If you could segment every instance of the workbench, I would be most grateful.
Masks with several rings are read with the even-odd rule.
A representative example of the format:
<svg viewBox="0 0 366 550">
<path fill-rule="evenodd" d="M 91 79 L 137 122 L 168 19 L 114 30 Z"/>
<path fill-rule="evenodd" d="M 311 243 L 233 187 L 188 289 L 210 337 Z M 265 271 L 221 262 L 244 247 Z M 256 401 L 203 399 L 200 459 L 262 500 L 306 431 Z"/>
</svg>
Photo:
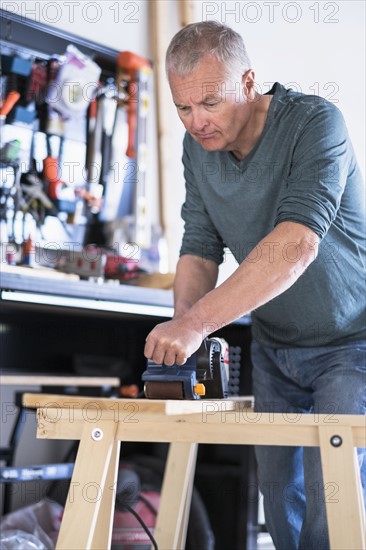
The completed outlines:
<svg viewBox="0 0 366 550">
<path fill-rule="evenodd" d="M 110 547 L 119 456 L 120 442 L 135 441 L 169 442 L 170 446 L 154 538 L 160 549 L 179 550 L 184 549 L 198 443 L 210 444 L 320 446 L 324 488 L 330 484 L 337 488 L 336 498 L 325 498 L 331 549 L 365 549 L 365 524 L 364 507 L 356 447 L 366 447 L 365 416 L 358 415 L 310 415 L 296 415 L 295 419 L 279 413 L 260 413 L 252 411 L 247 399 L 225 400 L 182 401 L 107 399 L 103 398 L 95 399 L 38 394 L 25 394 L 23 401 L 24 406 L 37 409 L 38 426 L 37 433 L 38 438 L 81 440 L 57 545 L 57 550 L 106 549 Z"/>
</svg>

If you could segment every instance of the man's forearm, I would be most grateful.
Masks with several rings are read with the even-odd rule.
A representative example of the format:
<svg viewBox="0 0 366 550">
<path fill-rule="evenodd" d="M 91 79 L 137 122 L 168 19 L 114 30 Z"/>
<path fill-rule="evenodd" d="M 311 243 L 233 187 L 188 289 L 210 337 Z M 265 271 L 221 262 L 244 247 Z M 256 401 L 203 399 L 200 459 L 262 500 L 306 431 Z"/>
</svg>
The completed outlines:
<svg viewBox="0 0 366 550">
<path fill-rule="evenodd" d="M 196 331 L 201 330 L 205 336 L 216 328 L 227 325 L 234 320 L 252 311 L 276 297 L 291 287 L 315 258 L 317 253 L 317 237 L 312 231 L 292 222 L 284 222 L 275 228 L 271 234 L 261 241 L 253 252 L 245 259 L 234 273 L 221 285 L 204 296 L 185 314 L 184 318 Z M 206 334 L 205 326 L 210 331 Z M 287 258 L 283 251 L 287 251 Z"/>
<path fill-rule="evenodd" d="M 256 249 L 245 259 L 231 276 L 218 287 L 213 288 L 213 278 L 210 279 L 210 285 L 202 283 L 190 294 L 185 285 L 189 286 L 191 277 L 195 277 L 196 270 L 200 273 L 199 280 L 204 281 L 199 265 L 191 264 L 188 260 L 183 269 L 179 269 L 177 281 L 177 316 L 172 320 L 156 326 L 147 337 L 145 348 L 145 356 L 157 363 L 163 363 L 167 365 L 182 364 L 197 350 L 203 339 L 211 333 L 259 307 L 287 290 L 301 275 L 317 255 L 318 238 L 315 233 L 306 227 L 292 222 L 284 222 L 279 225 L 257 245 Z"/>
<path fill-rule="evenodd" d="M 174 318 L 179 318 L 184 314 L 201 298 L 215 287 L 217 280 L 218 272 L 218 268 L 217 264 L 210 260 L 206 260 L 197 256 L 189 255 L 182 255 L 178 262 L 174 284 L 174 305 L 175 309 Z"/>
</svg>

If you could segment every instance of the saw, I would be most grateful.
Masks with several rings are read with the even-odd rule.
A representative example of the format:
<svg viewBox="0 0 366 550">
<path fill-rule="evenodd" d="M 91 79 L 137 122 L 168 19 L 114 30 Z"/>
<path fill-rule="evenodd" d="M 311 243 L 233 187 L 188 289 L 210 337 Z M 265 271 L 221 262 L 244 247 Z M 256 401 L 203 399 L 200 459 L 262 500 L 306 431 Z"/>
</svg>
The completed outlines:
<svg viewBox="0 0 366 550">
<path fill-rule="evenodd" d="M 226 341 L 220 338 L 207 338 L 202 343 L 197 352 L 190 357 L 184 365 L 180 366 L 176 364 L 172 366 L 160 365 L 148 360 L 146 369 L 141 378 L 145 382 L 144 389 L 145 397 L 151 399 L 218 399 L 227 398 L 229 385 L 229 347 Z"/>
</svg>

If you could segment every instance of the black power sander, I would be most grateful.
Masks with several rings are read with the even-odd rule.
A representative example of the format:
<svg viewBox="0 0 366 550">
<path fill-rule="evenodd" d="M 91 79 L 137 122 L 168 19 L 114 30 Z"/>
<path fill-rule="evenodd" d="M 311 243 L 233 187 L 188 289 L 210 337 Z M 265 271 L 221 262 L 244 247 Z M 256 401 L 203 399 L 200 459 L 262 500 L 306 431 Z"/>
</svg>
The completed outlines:
<svg viewBox="0 0 366 550">
<path fill-rule="evenodd" d="M 145 397 L 151 399 L 218 399 L 227 398 L 229 381 L 229 346 L 225 340 L 216 337 L 205 339 L 198 350 L 181 366 L 177 365 L 169 366 L 156 364 L 148 360 L 147 369 L 142 375 L 142 379 L 145 383 L 144 388 Z"/>
</svg>

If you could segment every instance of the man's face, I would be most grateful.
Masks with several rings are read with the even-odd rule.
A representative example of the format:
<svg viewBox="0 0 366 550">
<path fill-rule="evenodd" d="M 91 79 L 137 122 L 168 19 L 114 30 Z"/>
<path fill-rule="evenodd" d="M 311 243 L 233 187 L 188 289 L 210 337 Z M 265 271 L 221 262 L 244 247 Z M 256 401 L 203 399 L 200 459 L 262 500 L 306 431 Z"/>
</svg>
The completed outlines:
<svg viewBox="0 0 366 550">
<path fill-rule="evenodd" d="M 207 151 L 229 151 L 237 149 L 250 116 L 251 105 L 249 101 L 253 93 L 246 84 L 248 72 L 238 81 L 228 78 L 224 65 L 212 56 L 206 56 L 194 71 L 186 76 L 180 76 L 173 72 L 169 73 L 169 79 L 173 100 L 177 108 L 178 114 L 186 129 L 199 144 Z"/>
</svg>

